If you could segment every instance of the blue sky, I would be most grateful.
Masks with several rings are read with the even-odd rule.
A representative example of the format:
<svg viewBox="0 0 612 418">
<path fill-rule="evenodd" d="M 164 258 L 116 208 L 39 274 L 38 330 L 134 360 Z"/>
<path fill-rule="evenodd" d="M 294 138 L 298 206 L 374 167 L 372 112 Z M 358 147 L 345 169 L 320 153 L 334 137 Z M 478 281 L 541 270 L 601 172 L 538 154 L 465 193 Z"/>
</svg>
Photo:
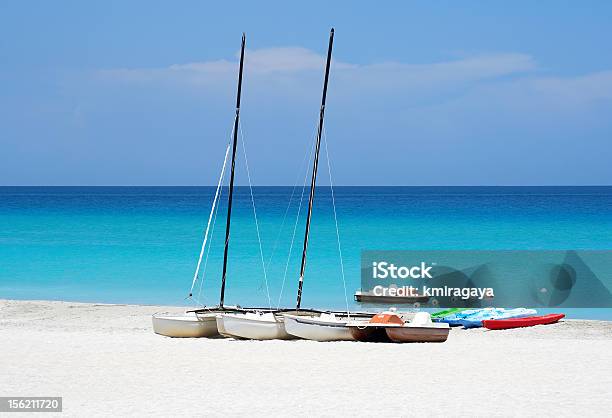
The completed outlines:
<svg viewBox="0 0 612 418">
<path fill-rule="evenodd" d="M 242 117 L 252 179 L 258 185 L 293 184 L 313 135 L 321 93 L 323 61 L 330 26 L 337 28 L 328 100 L 326 129 L 335 183 L 354 185 L 551 185 L 612 184 L 612 54 L 608 45 L 612 35 L 612 3 L 607 1 L 421 2 L 306 2 L 188 2 L 123 1 L 85 2 L 3 1 L 0 5 L 0 185 L 214 185 L 232 124 L 238 50 L 242 31 L 248 33 Z M 237 181 L 244 185 L 246 176 L 240 169 Z"/>
</svg>

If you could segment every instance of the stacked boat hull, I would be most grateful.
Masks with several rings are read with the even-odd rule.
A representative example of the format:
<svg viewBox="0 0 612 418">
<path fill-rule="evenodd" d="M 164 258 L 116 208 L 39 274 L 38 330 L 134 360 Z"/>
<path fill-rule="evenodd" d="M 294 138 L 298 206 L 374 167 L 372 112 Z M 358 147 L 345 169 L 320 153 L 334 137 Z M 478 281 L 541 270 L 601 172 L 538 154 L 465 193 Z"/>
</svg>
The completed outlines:
<svg viewBox="0 0 612 418">
<path fill-rule="evenodd" d="M 483 327 L 483 320 L 504 319 L 513 319 L 533 316 L 538 312 L 534 309 L 518 308 L 513 309 L 495 308 L 483 308 L 477 309 L 465 310 L 451 314 L 440 319 L 440 322 L 448 323 L 451 326 L 462 326 L 466 328 L 472 328 Z"/>
</svg>

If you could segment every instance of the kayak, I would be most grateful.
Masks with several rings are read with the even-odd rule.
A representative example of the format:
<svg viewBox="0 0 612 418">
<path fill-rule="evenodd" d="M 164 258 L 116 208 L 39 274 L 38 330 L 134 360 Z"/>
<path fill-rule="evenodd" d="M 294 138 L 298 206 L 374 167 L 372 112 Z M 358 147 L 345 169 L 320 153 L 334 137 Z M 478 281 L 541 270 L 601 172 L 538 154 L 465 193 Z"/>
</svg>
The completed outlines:
<svg viewBox="0 0 612 418">
<path fill-rule="evenodd" d="M 447 323 L 451 326 L 459 326 L 461 325 L 460 321 L 472 315 L 475 315 L 481 311 L 481 309 L 469 309 L 449 314 L 448 314 L 441 318 L 437 318 L 436 321 Z"/>
<path fill-rule="evenodd" d="M 513 328 L 526 327 L 556 323 L 566 316 L 563 314 L 550 314 L 542 316 L 536 316 L 520 318 L 506 319 L 483 320 L 483 326 L 489 329 L 493 330 L 508 329 Z"/>
<path fill-rule="evenodd" d="M 434 319 L 440 319 L 452 314 L 463 311 L 469 309 L 467 308 L 452 308 L 440 311 L 431 314 L 431 318 Z"/>
<path fill-rule="evenodd" d="M 463 326 L 467 328 L 483 327 L 483 320 L 519 318 L 533 316 L 538 312 L 534 309 L 518 308 L 514 309 L 492 308 L 484 308 L 480 309 L 475 309 L 458 312 L 445 317 L 440 321 L 445 322 L 452 326 Z"/>
</svg>

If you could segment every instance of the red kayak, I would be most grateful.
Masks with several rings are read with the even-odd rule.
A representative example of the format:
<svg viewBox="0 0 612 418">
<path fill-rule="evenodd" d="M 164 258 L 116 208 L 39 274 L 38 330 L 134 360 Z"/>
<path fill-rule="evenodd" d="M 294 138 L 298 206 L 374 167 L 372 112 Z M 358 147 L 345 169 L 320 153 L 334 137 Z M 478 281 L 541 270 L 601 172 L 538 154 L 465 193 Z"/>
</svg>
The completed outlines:
<svg viewBox="0 0 612 418">
<path fill-rule="evenodd" d="M 565 314 L 547 314 L 549 315 L 518 318 L 513 319 L 483 320 L 483 327 L 493 330 L 508 329 L 512 328 L 527 327 L 536 325 L 551 324 L 556 322 L 565 317 Z"/>
</svg>

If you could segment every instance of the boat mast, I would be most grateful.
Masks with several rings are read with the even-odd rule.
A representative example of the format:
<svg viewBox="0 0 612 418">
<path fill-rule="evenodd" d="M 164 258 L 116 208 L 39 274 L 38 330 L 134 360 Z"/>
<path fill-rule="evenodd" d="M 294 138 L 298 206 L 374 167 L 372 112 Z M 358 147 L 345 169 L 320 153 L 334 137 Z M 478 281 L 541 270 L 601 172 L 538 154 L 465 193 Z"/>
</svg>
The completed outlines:
<svg viewBox="0 0 612 418">
<path fill-rule="evenodd" d="M 219 305 L 222 309 L 224 305 L 228 253 L 229 245 L 230 229 L 232 205 L 234 183 L 235 165 L 235 161 L 239 124 L 240 105 L 242 82 L 245 42 L 245 34 L 243 33 L 242 38 L 238 82 L 235 119 L 233 134 L 233 143 L 231 165 L 230 180 L 229 185 L 228 206 L 226 224 L 226 231 L 224 252 L 222 276 L 222 280 L 220 294 L 220 301 Z"/>
<path fill-rule="evenodd" d="M 330 32 L 323 90 L 317 135 L 311 182 L 308 211 L 307 215 L 301 264 L 297 296 L 296 310 L 300 309 L 303 284 L 305 269 L 310 226 L 317 174 L 319 153 L 323 126 L 326 98 L 329 74 L 331 60 L 334 32 L 333 27 Z"/>
</svg>

